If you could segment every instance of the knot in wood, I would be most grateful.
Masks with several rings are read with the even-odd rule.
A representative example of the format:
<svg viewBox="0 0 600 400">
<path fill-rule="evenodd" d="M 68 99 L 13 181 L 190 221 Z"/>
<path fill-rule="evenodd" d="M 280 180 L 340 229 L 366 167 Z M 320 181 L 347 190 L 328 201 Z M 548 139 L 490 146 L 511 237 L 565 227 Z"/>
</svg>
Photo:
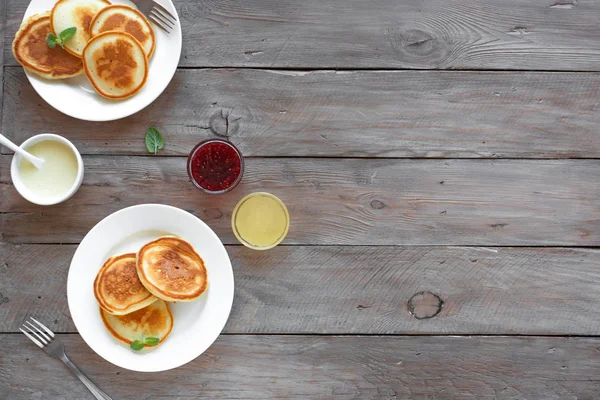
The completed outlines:
<svg viewBox="0 0 600 400">
<path fill-rule="evenodd" d="M 209 122 L 209 127 L 212 133 L 216 135 L 221 137 L 228 138 L 233 135 L 236 134 L 239 128 L 239 120 L 242 118 L 240 117 L 235 118 L 231 116 L 232 110 L 227 109 L 223 109 L 213 114 Z"/>
<path fill-rule="evenodd" d="M 432 34 L 416 29 L 412 29 L 404 32 L 400 35 L 400 41 L 402 48 L 406 51 L 410 53 L 421 55 L 426 55 L 432 52 L 435 46 L 436 38 Z"/>
<path fill-rule="evenodd" d="M 426 61 L 435 66 L 439 66 L 447 57 L 450 46 L 441 38 L 433 32 L 429 32 L 419 29 L 415 29 L 399 30 L 395 29 L 388 32 L 389 39 L 392 47 L 400 57 L 409 62 L 412 59 L 420 63 Z"/>
<path fill-rule="evenodd" d="M 434 317 L 439 314 L 443 306 L 444 302 L 438 295 L 427 291 L 423 291 L 415 294 L 408 300 L 408 310 L 411 315 L 417 319 L 426 319 Z"/>
<path fill-rule="evenodd" d="M 382 209 L 386 207 L 386 204 L 379 200 L 373 200 L 372 202 L 371 200 L 370 206 L 374 209 Z"/>
<path fill-rule="evenodd" d="M 196 0 L 191 2 L 187 2 L 180 7 L 179 12 L 179 16 L 184 19 L 196 22 L 199 18 L 204 16 L 210 13 L 210 4 L 206 4 L 206 0 Z"/>
</svg>

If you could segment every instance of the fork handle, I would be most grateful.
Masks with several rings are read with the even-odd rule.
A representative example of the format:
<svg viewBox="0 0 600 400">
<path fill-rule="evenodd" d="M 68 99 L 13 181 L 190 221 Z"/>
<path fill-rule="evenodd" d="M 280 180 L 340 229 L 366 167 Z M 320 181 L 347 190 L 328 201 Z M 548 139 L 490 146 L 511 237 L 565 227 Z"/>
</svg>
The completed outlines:
<svg viewBox="0 0 600 400">
<path fill-rule="evenodd" d="M 63 362 L 80 380 L 90 391 L 94 395 L 96 399 L 101 400 L 112 400 L 107 394 L 100 389 L 86 376 L 68 359 L 66 355 L 63 354 L 60 358 Z"/>
</svg>

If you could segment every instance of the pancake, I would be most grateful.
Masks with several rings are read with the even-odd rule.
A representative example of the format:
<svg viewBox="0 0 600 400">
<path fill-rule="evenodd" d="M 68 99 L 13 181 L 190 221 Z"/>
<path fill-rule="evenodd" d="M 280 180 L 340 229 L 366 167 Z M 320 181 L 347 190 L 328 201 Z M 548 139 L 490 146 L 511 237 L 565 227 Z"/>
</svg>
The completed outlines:
<svg viewBox="0 0 600 400">
<path fill-rule="evenodd" d="M 125 315 L 150 305 L 158 299 L 145 289 L 138 277 L 136 265 L 136 253 L 130 253 L 117 256 L 111 257 L 106 261 L 100 270 L 94 282 L 94 294 L 101 308 L 113 315 Z"/>
<path fill-rule="evenodd" d="M 73 26 L 77 28 L 75 35 L 64 44 L 65 50 L 74 55 L 81 58 L 83 50 L 90 37 L 89 31 L 92 19 L 101 9 L 112 4 L 106 0 L 59 0 L 54 6 L 51 12 L 51 24 L 53 32 L 58 36 L 62 31 Z"/>
<path fill-rule="evenodd" d="M 171 236 L 164 236 L 146 244 L 137 252 L 137 270 L 141 283 L 155 296 L 166 301 L 191 301 L 197 299 L 206 291 L 208 284 L 207 270 L 202 259 L 188 242 L 177 237 Z"/>
<path fill-rule="evenodd" d="M 134 38 L 140 42 L 148 59 L 152 56 L 155 46 L 155 39 L 154 32 L 150 24 L 143 14 L 134 8 L 123 5 L 112 5 L 99 11 L 91 22 L 90 33 L 92 37 L 104 32 L 113 31 L 125 32 L 131 34 Z"/>
<path fill-rule="evenodd" d="M 142 88 L 146 81 L 148 72 L 148 61 L 141 44 L 129 33 L 108 31 L 100 34 L 92 38 L 85 47 L 83 54 L 84 70 L 88 78 L 98 93 L 105 97 L 113 99 L 121 99 L 129 97 L 135 94 Z"/>
<path fill-rule="evenodd" d="M 148 337 L 155 337 L 159 339 L 159 345 L 167 338 L 171 331 L 173 326 L 173 317 L 166 303 L 162 300 L 158 300 L 150 305 L 127 315 L 118 316 L 107 313 L 104 309 L 100 308 L 100 313 L 104 324 L 110 333 L 117 339 L 129 345 L 135 340 L 142 340 Z"/>
<path fill-rule="evenodd" d="M 41 14 L 37 14 L 24 21 L 21 26 L 14 39 L 12 48 L 15 59 L 27 70 L 47 79 L 62 79 L 80 75 L 83 71 L 83 66 L 82 61 L 78 58 L 73 56 L 58 46 L 52 49 L 47 46 L 46 38 L 52 31 L 50 24 L 50 12 Z"/>
</svg>

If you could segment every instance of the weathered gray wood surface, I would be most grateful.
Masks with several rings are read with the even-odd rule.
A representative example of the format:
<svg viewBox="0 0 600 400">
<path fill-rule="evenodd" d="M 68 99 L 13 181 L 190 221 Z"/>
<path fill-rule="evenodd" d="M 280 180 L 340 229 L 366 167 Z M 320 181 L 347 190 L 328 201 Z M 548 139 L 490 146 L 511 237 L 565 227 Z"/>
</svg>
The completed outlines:
<svg viewBox="0 0 600 400">
<path fill-rule="evenodd" d="M 238 243 L 231 231 L 231 211 L 244 194 L 256 191 L 267 191 L 281 197 L 291 211 L 292 223 L 285 244 L 402 245 L 563 245 L 600 246 L 600 160 L 484 160 L 304 159 L 260 158 L 247 160 L 245 175 L 240 187 L 227 194 L 216 196 L 203 194 L 187 180 L 186 158 L 85 156 L 86 168 L 84 182 L 77 194 L 68 201 L 56 206 L 41 208 L 23 200 L 11 185 L 7 156 L 0 166 L 1 231 L 3 240 L 15 243 L 78 243 L 93 225 L 112 212 L 130 205 L 152 202 L 170 204 L 190 211 L 205 220 L 226 243 Z"/>
<path fill-rule="evenodd" d="M 6 0 L 0 0 L 0 49 L 4 49 L 4 44 L 6 33 Z M 2 107 L 3 100 L 4 78 L 4 54 L 3 50 L 1 55 L 0 53 L 0 117 L 0 121 L 2 121 L 2 115 L 3 105 Z"/>
<path fill-rule="evenodd" d="M 228 246 L 236 280 L 234 308 L 224 331 L 228 333 L 408 334 L 483 334 L 600 335 L 600 313 L 598 309 L 600 266 L 600 250 L 553 248 L 495 248 L 282 246 L 267 252 L 256 252 L 240 246 Z M 28 314 L 48 324 L 55 332 L 76 332 L 68 308 L 66 296 L 67 271 L 76 246 L 54 245 L 0 245 L 0 332 L 15 332 Z M 439 296 L 441 309 L 437 315 L 426 318 L 439 310 L 435 306 L 430 313 L 421 292 L 432 298 Z"/>
<path fill-rule="evenodd" d="M 107 123 L 79 121 L 57 112 L 36 94 L 20 68 L 7 68 L 5 86 L 6 93 L 5 114 L 2 131 L 19 143 L 36 133 L 52 131 L 68 136 L 83 154 L 148 154 L 142 137 L 149 124 L 156 124 L 168 138 L 162 155 L 187 155 L 195 144 L 216 134 L 228 134 L 246 156 L 314 156 L 359 157 L 580 158 L 600 157 L 600 135 L 596 134 L 600 121 L 600 75 L 593 73 L 531 73 L 424 71 L 402 71 L 384 72 L 362 71 L 337 73 L 333 71 L 305 72 L 254 70 L 180 70 L 164 94 L 147 109 L 126 119 Z"/>
<path fill-rule="evenodd" d="M 66 204 L 42 208 L 24 202 L 10 185 L 8 154 L 0 155 L 0 399 L 87 399 L 91 395 L 60 363 L 44 355 L 21 334 L 14 333 L 26 315 L 37 316 L 58 332 L 75 332 L 68 310 L 65 287 L 74 245 L 103 217 L 126 206 L 149 202 L 167 203 L 191 211 L 207 222 L 227 244 L 237 243 L 230 230 L 231 210 L 242 195 L 257 190 L 271 191 L 287 202 L 293 223 L 285 245 L 266 252 L 254 252 L 238 245 L 228 245 L 236 279 L 236 299 L 224 334 L 202 357 L 179 369 L 159 374 L 141 374 L 117 368 L 95 355 L 76 333 L 61 335 L 73 360 L 115 399 L 217 398 L 246 399 L 280 398 L 595 399 L 600 389 L 599 249 L 501 246 L 600 246 L 600 137 L 598 133 L 600 83 L 600 61 L 600 0 L 480 1 L 310 0 L 306 2 L 282 1 L 177 0 L 185 38 L 180 69 L 164 94 L 149 108 L 125 120 L 102 124 L 81 122 L 59 114 L 36 95 L 10 53 L 10 45 L 29 0 L 0 0 L 1 131 L 19 142 L 38 132 L 53 131 L 71 138 L 85 156 L 86 176 L 82 189 Z M 198 140 L 226 134 L 249 156 L 243 185 L 228 195 L 203 196 L 187 180 L 184 157 Z M 143 133 L 153 123 L 167 136 L 161 157 L 146 157 Z M 421 336 L 434 334 L 529 335 L 485 337 Z M 405 69 L 476 69 L 480 71 L 411 71 Z M 554 335 L 597 336 L 563 338 Z"/>
<path fill-rule="evenodd" d="M 221 336 L 207 352 L 194 361 L 178 369 L 156 374 L 143 374 L 127 371 L 111 365 L 92 352 L 77 335 L 60 335 L 71 358 L 115 399 L 150 399 L 195 398 L 260 399 L 282 398 L 391 399 L 427 398 L 444 399 L 595 399 L 600 388 L 599 338 L 502 337 L 378 337 L 244 336 Z M 3 335 L 0 344 L 0 387 L 7 391 L 10 399 L 73 399 L 92 398 L 85 388 L 59 361 L 47 357 L 23 335 Z"/>
<path fill-rule="evenodd" d="M 268 1 L 192 0 L 177 0 L 176 4 L 182 23 L 184 40 L 181 65 L 189 67 L 220 66 L 320 68 L 462 68 L 560 70 L 600 70 L 600 2 L 596 0 L 517 0 L 513 1 L 489 0 L 466 2 L 459 0 L 409 1 L 383 0 L 311 0 L 300 2 L 293 0 Z M 4 46 L 6 58 L 14 65 L 9 44 L 20 23 L 29 0 L 11 0 L 9 4 L 7 34 L 10 39 Z"/>
</svg>

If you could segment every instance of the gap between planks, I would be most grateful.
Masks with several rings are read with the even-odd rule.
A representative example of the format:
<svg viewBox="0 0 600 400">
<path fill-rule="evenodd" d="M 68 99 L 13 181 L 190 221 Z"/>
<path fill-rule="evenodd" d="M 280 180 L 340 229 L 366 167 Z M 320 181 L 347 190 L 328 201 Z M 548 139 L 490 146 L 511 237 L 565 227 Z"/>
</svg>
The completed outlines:
<svg viewBox="0 0 600 400">
<path fill-rule="evenodd" d="M 600 69 L 596 70 L 580 70 L 574 69 L 570 70 L 548 69 L 532 69 L 534 70 L 524 69 L 478 68 L 454 68 L 450 69 L 422 68 L 410 68 L 406 67 L 398 68 L 381 68 L 377 67 L 371 68 L 341 67 L 335 68 L 313 68 L 291 67 L 268 67 L 246 66 L 214 66 L 206 65 L 204 66 L 178 66 L 177 70 L 244 70 L 279 71 L 306 73 L 343 72 L 399 72 L 403 71 L 420 72 L 430 72 L 434 71 L 451 73 L 470 72 L 480 72 L 517 73 L 522 72 L 547 73 L 585 73 L 596 74 L 600 73 Z M 19 67 L 19 65 L 10 64 L 6 67 Z"/>
<path fill-rule="evenodd" d="M 421 247 L 446 249 L 486 251 L 497 253 L 496 249 L 553 249 L 558 250 L 563 249 L 567 250 L 571 249 L 584 250 L 588 250 L 594 252 L 600 252 L 600 246 L 579 245 L 497 245 L 483 246 L 475 244 L 448 245 L 446 244 L 351 244 L 311 244 L 305 243 L 293 244 L 283 243 L 276 246 L 279 247 L 309 247 L 314 248 L 325 247 L 342 247 L 353 248 L 357 247 L 364 248 L 375 247 L 373 248 L 392 247 L 413 247 L 417 248 Z M 81 242 L 24 242 L 18 243 L 12 242 L 0 241 L 0 245 L 23 246 L 78 246 Z M 237 243 L 223 243 L 227 247 L 234 247 L 243 248 L 244 245 Z M 18 214 L 18 212 L 0 212 L 0 215 L 7 214 Z"/>
<path fill-rule="evenodd" d="M 494 339 L 509 338 L 530 338 L 528 339 L 543 338 L 553 339 L 560 338 L 584 338 L 595 339 L 600 338 L 600 335 L 555 334 L 557 335 L 547 334 L 492 334 L 488 333 L 482 334 L 451 334 L 396 334 L 392 333 L 388 334 L 374 333 L 373 334 L 365 333 L 354 334 L 350 333 L 259 333 L 221 332 L 219 336 L 244 337 L 304 337 L 308 338 L 313 337 L 328 337 L 332 338 L 339 337 L 351 337 L 358 338 L 362 337 L 381 338 L 404 338 L 408 339 L 413 338 L 489 338 Z M 59 335 L 80 335 L 78 331 L 53 332 Z M 9 332 L 0 332 L 0 336 L 5 335 L 24 335 L 19 331 L 13 331 Z"/>
</svg>

